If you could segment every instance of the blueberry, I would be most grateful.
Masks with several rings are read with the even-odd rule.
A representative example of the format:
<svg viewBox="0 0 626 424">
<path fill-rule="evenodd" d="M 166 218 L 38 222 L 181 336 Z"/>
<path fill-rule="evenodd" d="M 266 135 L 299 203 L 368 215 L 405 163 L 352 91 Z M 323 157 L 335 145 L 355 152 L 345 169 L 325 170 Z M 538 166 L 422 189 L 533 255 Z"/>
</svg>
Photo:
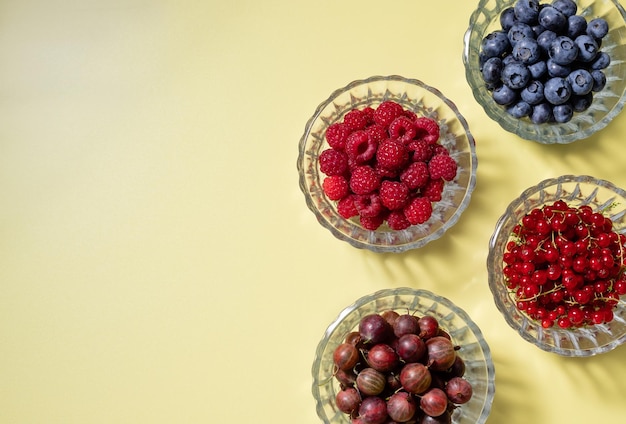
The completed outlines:
<svg viewBox="0 0 626 424">
<path fill-rule="evenodd" d="M 551 59 L 548 59 L 546 62 L 547 72 L 549 76 L 554 77 L 566 77 L 572 70 L 571 66 L 567 65 L 560 65 L 555 62 Z"/>
<path fill-rule="evenodd" d="M 572 93 L 576 95 L 583 95 L 587 94 L 591 92 L 594 84 L 594 80 L 590 72 L 584 69 L 580 68 L 573 71 L 567 76 L 567 80 L 572 88 Z"/>
<path fill-rule="evenodd" d="M 592 92 L 581 96 L 573 96 L 570 99 L 570 103 L 575 113 L 576 112 L 582 112 L 588 109 L 591 105 L 593 98 Z"/>
<path fill-rule="evenodd" d="M 592 70 L 591 72 L 594 82 L 592 90 L 593 92 L 597 92 L 602 90 L 606 85 L 607 79 L 606 81 L 606 76 L 603 71 L 599 70 Z"/>
<path fill-rule="evenodd" d="M 493 32 L 492 32 L 483 38 L 481 45 L 481 51 L 487 58 L 491 57 L 502 56 L 505 52 L 509 50 L 511 46 L 506 32 L 502 30 L 498 30 Z"/>
<path fill-rule="evenodd" d="M 529 38 L 536 38 L 532 27 L 525 23 L 521 22 L 517 22 L 508 30 L 508 36 L 511 46 L 513 46 L 522 39 Z"/>
<path fill-rule="evenodd" d="M 571 16 L 576 14 L 577 10 L 577 6 L 575 2 L 571 0 L 553 0 L 551 6 L 558 10 L 562 13 L 567 17 Z"/>
<path fill-rule="evenodd" d="M 586 33 L 587 23 L 586 19 L 582 16 L 578 15 L 573 15 L 568 18 L 567 36 L 573 39 L 580 35 Z"/>
<path fill-rule="evenodd" d="M 597 40 L 601 39 L 608 34 L 608 23 L 605 19 L 601 18 L 595 18 L 588 22 L 586 33 L 591 36 Z"/>
<path fill-rule="evenodd" d="M 572 93 L 572 89 L 569 83 L 565 78 L 558 77 L 554 77 L 547 80 L 544 85 L 544 95 L 547 101 L 553 105 L 557 105 L 562 104 L 568 101 Z"/>
<path fill-rule="evenodd" d="M 526 66 L 522 64 L 518 63 L 512 63 L 505 66 L 502 72 L 502 82 L 506 85 L 513 89 L 520 89 L 526 86 L 530 80 L 531 76 L 530 72 Z"/>
<path fill-rule="evenodd" d="M 510 105 L 518 100 L 518 91 L 511 88 L 503 84 L 496 88 L 492 92 L 492 97 L 495 102 L 500 105 L 505 106 Z"/>
<path fill-rule="evenodd" d="M 507 31 L 510 29 L 517 20 L 515 16 L 514 8 L 512 7 L 508 7 L 502 11 L 500 15 L 500 22 L 501 28 Z"/>
<path fill-rule="evenodd" d="M 547 6 L 540 9 L 538 20 L 540 25 L 544 27 L 547 31 L 548 30 L 554 31 L 559 33 L 564 31 L 568 24 L 568 20 L 566 16 L 561 12 L 555 8 L 551 6 Z"/>
<path fill-rule="evenodd" d="M 541 53 L 540 48 L 536 40 L 530 38 L 526 38 L 521 40 L 514 45 L 512 52 L 512 56 L 517 60 L 525 64 L 529 65 L 535 63 L 539 61 L 541 57 Z"/>
<path fill-rule="evenodd" d="M 609 54 L 603 51 L 600 51 L 590 65 L 591 70 L 600 70 L 604 69 L 609 66 L 611 59 Z"/>
<path fill-rule="evenodd" d="M 598 53 L 599 49 L 598 45 L 594 38 L 586 34 L 577 36 L 574 41 L 579 50 L 577 59 L 583 62 L 590 62 L 595 59 Z"/>
<path fill-rule="evenodd" d="M 536 124 L 541 124 L 553 121 L 553 117 L 552 106 L 548 103 L 544 102 L 534 106 L 530 116 L 531 121 Z"/>
<path fill-rule="evenodd" d="M 517 19 L 521 22 L 529 24 L 535 23 L 537 20 L 539 12 L 539 2 L 535 0 L 517 0 L 514 6 L 514 12 Z"/>
<path fill-rule="evenodd" d="M 568 102 L 563 104 L 554 106 L 552 111 L 555 122 L 560 123 L 564 123 L 568 122 L 572 119 L 574 111 L 572 106 Z"/>
<path fill-rule="evenodd" d="M 543 52 L 546 54 L 548 53 L 551 43 L 557 38 L 557 34 L 553 31 L 550 30 L 546 30 L 539 34 L 536 39 Z"/>
<path fill-rule="evenodd" d="M 547 65 L 546 61 L 542 60 L 539 61 L 529 66 L 528 67 L 528 68 L 530 72 L 533 79 L 542 79 L 547 73 Z"/>
<path fill-rule="evenodd" d="M 566 65 L 570 64 L 575 61 L 578 55 L 578 49 L 576 45 L 572 39 L 568 37 L 564 36 L 558 36 L 551 44 L 548 52 L 551 59 L 557 64 L 562 65 Z"/>
<path fill-rule="evenodd" d="M 545 101 L 544 92 L 544 88 L 543 84 L 539 81 L 533 80 L 521 91 L 520 95 L 522 100 L 531 105 L 535 105 Z"/>
<path fill-rule="evenodd" d="M 516 63 L 520 63 L 512 54 L 508 54 L 510 55 L 507 55 L 502 59 L 505 66 L 511 64 Z"/>
<path fill-rule="evenodd" d="M 520 101 L 506 108 L 507 113 L 508 113 L 515 118 L 520 119 L 529 116 L 532 111 L 531 105 L 524 101 Z"/>
<path fill-rule="evenodd" d="M 498 57 L 492 57 L 487 60 L 483 66 L 482 71 L 482 76 L 484 81 L 489 84 L 493 84 L 500 81 L 503 68 L 502 60 Z"/>
</svg>

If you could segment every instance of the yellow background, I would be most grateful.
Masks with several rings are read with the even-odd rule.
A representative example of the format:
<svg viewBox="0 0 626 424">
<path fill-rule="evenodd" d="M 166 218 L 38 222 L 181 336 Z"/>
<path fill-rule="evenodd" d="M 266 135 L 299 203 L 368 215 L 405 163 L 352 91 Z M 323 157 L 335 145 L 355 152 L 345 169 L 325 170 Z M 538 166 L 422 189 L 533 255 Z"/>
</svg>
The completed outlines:
<svg viewBox="0 0 626 424">
<path fill-rule="evenodd" d="M 481 328 L 491 348 L 496 368 L 496 395 L 489 424 L 610 422 L 626 413 L 626 351 L 623 347 L 591 359 L 562 358 L 542 351 L 519 338 L 498 314 L 487 286 L 486 258 L 488 241 L 496 221 L 508 203 L 524 189 L 546 178 L 566 174 L 591 174 L 625 187 L 623 136 L 626 115 L 620 115 L 605 130 L 587 140 L 566 146 L 545 146 L 517 138 L 490 121 L 474 100 L 464 77 L 461 42 L 476 1 L 325 0 L 304 2 L 269 0 L 0 0 L 0 424 L 192 423 L 318 423 L 310 390 L 313 353 L 327 326 L 343 308 L 361 296 L 380 289 L 403 286 L 427 289 L 445 296 L 467 311 Z M 317 223 L 297 185 L 296 151 L 307 120 L 332 91 L 356 79 L 391 74 L 414 78 L 436 87 L 456 103 L 476 138 L 478 159 L 477 185 L 467 211 L 444 237 L 416 251 L 393 255 L 358 250 L 336 239 Z"/>
</svg>

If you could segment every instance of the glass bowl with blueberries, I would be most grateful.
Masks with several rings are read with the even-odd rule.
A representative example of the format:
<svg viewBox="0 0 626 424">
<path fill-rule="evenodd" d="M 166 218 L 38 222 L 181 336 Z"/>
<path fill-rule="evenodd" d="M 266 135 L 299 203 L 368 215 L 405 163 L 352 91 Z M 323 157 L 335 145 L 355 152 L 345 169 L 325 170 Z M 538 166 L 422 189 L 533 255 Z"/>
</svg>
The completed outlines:
<svg viewBox="0 0 626 424">
<path fill-rule="evenodd" d="M 299 183 L 308 207 L 315 215 L 319 223 L 337 238 L 355 247 L 379 253 L 398 253 L 418 248 L 440 237 L 456 223 L 468 205 L 476 182 L 477 159 L 474 139 L 465 120 L 454 103 L 435 88 L 415 79 L 392 75 L 357 80 L 335 91 L 319 105 L 307 123 L 299 144 L 297 164 Z"/>
<path fill-rule="evenodd" d="M 571 357 L 587 357 L 611 351 L 626 341 L 626 274 L 626 259 L 623 253 L 626 246 L 626 191 L 608 181 L 585 175 L 564 175 L 559 177 L 547 179 L 527 189 L 511 202 L 496 224 L 489 246 L 487 263 L 488 283 L 496 305 L 508 324 L 525 340 L 545 351 Z"/>
<path fill-rule="evenodd" d="M 318 416 L 324 424 L 349 424 L 353 422 L 408 422 L 470 424 L 484 424 L 489 417 L 495 392 L 495 370 L 489 346 L 480 329 L 467 313 L 448 299 L 426 290 L 404 287 L 382 290 L 363 296 L 341 311 L 327 328 L 317 346 L 312 367 L 312 391 Z M 434 411 L 428 399 L 440 398 L 444 410 Z M 455 393 L 450 396 L 446 387 Z"/>
<path fill-rule="evenodd" d="M 472 15 L 464 39 L 463 59 L 466 77 L 476 100 L 490 117 L 506 130 L 522 138 L 544 144 L 565 144 L 587 138 L 605 127 L 622 111 L 626 96 L 626 79 L 622 77 L 626 72 L 626 12 L 618 0 L 481 0 Z"/>
</svg>

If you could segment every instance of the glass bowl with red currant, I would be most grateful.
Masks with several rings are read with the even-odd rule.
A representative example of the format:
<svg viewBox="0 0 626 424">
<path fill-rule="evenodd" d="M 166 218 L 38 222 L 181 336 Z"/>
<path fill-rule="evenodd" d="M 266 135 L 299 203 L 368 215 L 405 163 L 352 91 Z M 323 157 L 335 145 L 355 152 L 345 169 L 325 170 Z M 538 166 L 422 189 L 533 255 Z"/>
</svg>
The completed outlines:
<svg viewBox="0 0 626 424">
<path fill-rule="evenodd" d="M 626 341 L 626 305 L 623 298 L 626 292 L 626 191 L 607 181 L 588 176 L 566 175 L 552 179 L 548 179 L 526 190 L 510 204 L 497 223 L 489 244 L 489 251 L 487 263 L 489 284 L 496 305 L 508 324 L 526 340 L 546 351 L 573 357 L 590 356 L 610 351 Z"/>
<path fill-rule="evenodd" d="M 420 422 L 470 424 L 484 424 L 490 413 L 495 390 L 495 371 L 489 347 L 480 330 L 467 313 L 447 299 L 429 291 L 403 287 L 394 289 L 385 289 L 363 297 L 344 309 L 328 327 L 318 345 L 312 368 L 312 390 L 319 418 L 326 424 L 350 424 L 400 422 Z"/>
<path fill-rule="evenodd" d="M 358 248 L 379 252 L 397 253 L 421 247 L 440 237 L 455 224 L 468 205 L 476 182 L 477 159 L 474 139 L 465 120 L 454 103 L 436 89 L 418 80 L 395 76 L 375 76 L 362 80 L 357 80 L 335 91 L 319 105 L 307 123 L 300 141 L 297 165 L 300 186 L 308 207 L 315 215 L 319 223 L 336 237 Z"/>
<path fill-rule="evenodd" d="M 564 144 L 587 138 L 605 127 L 622 111 L 626 98 L 625 62 L 626 54 L 626 13 L 619 0 L 481 0 L 471 17 L 464 39 L 463 59 L 466 77 L 475 98 L 489 117 L 496 121 L 502 128 L 522 138 L 544 144 Z"/>
</svg>

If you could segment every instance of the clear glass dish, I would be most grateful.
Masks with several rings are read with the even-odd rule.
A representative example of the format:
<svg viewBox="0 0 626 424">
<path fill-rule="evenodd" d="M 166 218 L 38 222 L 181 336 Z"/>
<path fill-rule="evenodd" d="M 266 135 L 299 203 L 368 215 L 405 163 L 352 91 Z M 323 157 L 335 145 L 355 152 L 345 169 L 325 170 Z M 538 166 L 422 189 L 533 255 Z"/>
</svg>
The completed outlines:
<svg viewBox="0 0 626 424">
<path fill-rule="evenodd" d="M 612 350 L 626 341 L 626 304 L 622 298 L 614 311 L 614 319 L 610 323 L 572 329 L 562 329 L 557 326 L 547 329 L 543 328 L 540 323 L 530 319 L 517 309 L 515 302 L 503 281 L 503 255 L 513 229 L 527 213 L 534 209 L 561 199 L 575 207 L 589 205 L 595 211 L 606 210 L 611 205 L 610 211 L 607 216 L 612 219 L 615 231 L 620 234 L 626 234 L 626 192 L 609 182 L 589 176 L 564 175 L 553 179 L 548 179 L 526 190 L 510 204 L 495 226 L 495 230 L 490 240 L 487 263 L 489 287 L 493 294 L 495 303 L 509 325 L 525 340 L 544 350 L 564 356 L 577 357 L 591 356 Z"/>
<path fill-rule="evenodd" d="M 297 164 L 300 188 L 304 194 L 307 206 L 315 215 L 319 223 L 339 239 L 347 242 L 357 248 L 367 249 L 376 252 L 400 252 L 421 247 L 440 237 L 455 224 L 468 205 L 476 183 L 477 160 L 474 139 L 465 120 L 453 102 L 436 89 L 414 79 L 409 79 L 398 76 L 375 76 L 364 80 L 358 80 L 333 92 L 329 98 L 320 104 L 306 125 L 304 133 L 300 140 Z M 354 219 L 346 220 L 338 214 L 335 203 L 328 198 L 321 188 L 324 175 L 320 172 L 318 158 L 320 153 L 329 147 L 325 139 L 326 129 L 332 124 L 342 120 L 346 113 L 355 108 L 375 107 L 386 100 L 392 100 L 422 116 L 433 118 L 440 124 L 440 144 L 445 146 L 458 163 L 457 177 L 452 181 L 446 182 L 441 200 L 433 205 L 433 214 L 427 222 L 421 225 L 415 225 L 400 231 L 391 230 L 385 225 L 374 231 L 366 230 Z"/>
<path fill-rule="evenodd" d="M 464 377 L 473 385 L 473 395 L 469 402 L 456 409 L 452 415 L 452 422 L 456 424 L 480 424 L 485 423 L 490 413 L 495 390 L 495 371 L 489 347 L 478 327 L 464 311 L 447 299 L 427 291 L 408 288 L 382 290 L 359 299 L 353 304 L 344 309 L 328 327 L 316 350 L 312 371 L 313 380 L 312 391 L 316 404 L 317 414 L 324 424 L 350 424 L 350 418 L 336 408 L 335 403 L 335 395 L 341 389 L 334 375 L 333 351 L 345 338 L 348 333 L 357 329 L 361 318 L 372 313 L 378 313 L 391 309 L 400 313 L 415 312 L 419 315 L 431 314 L 438 319 L 441 327 L 449 333 L 454 344 L 461 346 L 460 354 L 467 365 Z"/>
<path fill-rule="evenodd" d="M 607 81 L 605 88 L 594 95 L 593 104 L 584 112 L 576 113 L 571 121 L 563 124 L 554 123 L 534 124 L 528 119 L 517 119 L 508 114 L 502 107 L 495 103 L 485 86 L 479 66 L 479 53 L 483 38 L 493 31 L 500 28 L 500 15 L 503 10 L 513 5 L 517 0 L 481 0 L 469 20 L 469 26 L 464 37 L 463 61 L 467 80 L 475 98 L 490 118 L 497 122 L 502 128 L 522 138 L 544 144 L 565 144 L 586 138 L 606 127 L 623 109 L 626 98 L 626 62 L 626 12 L 618 0 L 575 0 L 578 7 L 578 14 L 582 14 L 588 20 L 599 16 L 607 20 L 610 30 L 603 40 L 601 49 L 611 55 L 611 63 L 605 70 Z"/>
</svg>

